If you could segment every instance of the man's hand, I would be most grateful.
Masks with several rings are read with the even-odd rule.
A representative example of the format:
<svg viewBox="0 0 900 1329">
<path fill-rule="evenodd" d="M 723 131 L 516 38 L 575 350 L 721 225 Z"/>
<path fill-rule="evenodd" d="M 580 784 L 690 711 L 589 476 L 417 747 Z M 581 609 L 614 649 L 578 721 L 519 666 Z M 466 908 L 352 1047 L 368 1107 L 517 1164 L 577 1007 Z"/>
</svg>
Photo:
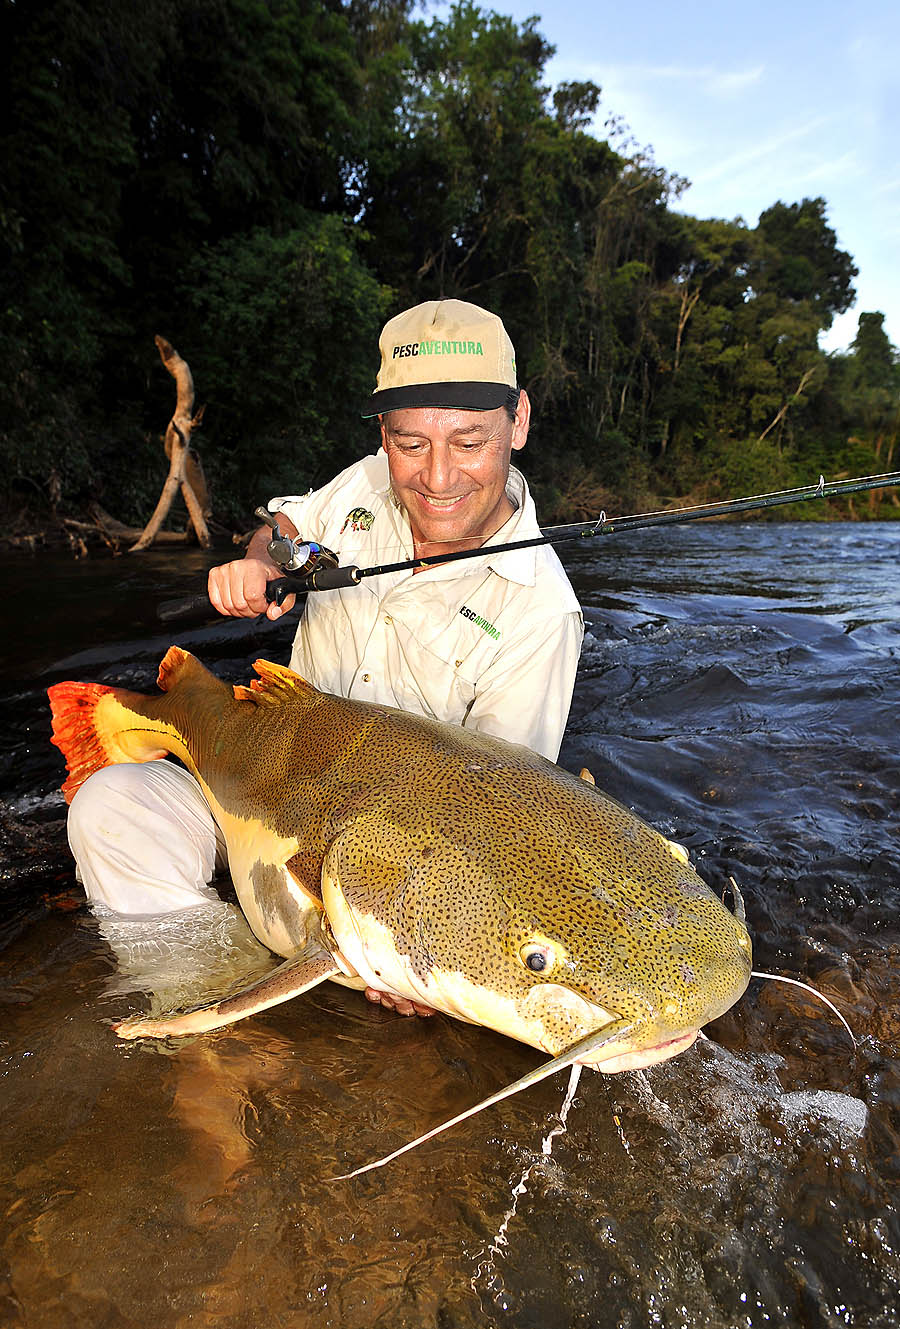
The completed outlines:
<svg viewBox="0 0 900 1329">
<path fill-rule="evenodd" d="M 270 558 L 266 549 L 272 534 L 270 527 L 264 526 L 254 533 L 244 558 L 212 568 L 208 577 L 208 591 L 210 602 L 219 613 L 228 616 L 255 617 L 264 612 L 270 620 L 275 620 L 294 607 L 296 597 L 290 594 L 280 607 L 266 599 L 266 583 L 283 575 L 283 571 Z M 295 538 L 298 533 L 292 522 L 280 513 L 279 525 L 283 533 Z"/>
<path fill-rule="evenodd" d="M 372 988 L 367 987 L 365 991 L 365 998 L 374 1004 L 379 1004 L 388 1010 L 392 1010 L 401 1015 L 409 1016 L 414 1015 L 425 1017 L 435 1014 L 435 1009 L 426 1005 L 398 995 Z"/>
<path fill-rule="evenodd" d="M 252 617 L 264 613 L 273 621 L 293 607 L 295 596 L 289 595 L 281 606 L 269 602 L 266 597 L 266 584 L 283 574 L 268 561 L 264 562 L 255 558 L 246 557 L 211 569 L 208 578 L 208 592 L 211 603 L 220 614 L 231 616 Z"/>
</svg>

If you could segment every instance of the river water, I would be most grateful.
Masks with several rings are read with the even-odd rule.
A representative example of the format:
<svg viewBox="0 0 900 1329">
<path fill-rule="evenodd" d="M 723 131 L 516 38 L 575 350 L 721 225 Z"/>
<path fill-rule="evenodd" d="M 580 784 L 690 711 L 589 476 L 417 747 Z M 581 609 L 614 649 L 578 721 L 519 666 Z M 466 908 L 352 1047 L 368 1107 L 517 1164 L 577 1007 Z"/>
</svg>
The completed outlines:
<svg viewBox="0 0 900 1329">
<path fill-rule="evenodd" d="M 587 636 L 562 765 L 591 768 L 598 783 L 684 846 L 716 890 L 735 877 L 745 897 L 757 969 L 811 982 L 838 1006 L 856 1034 L 856 1048 L 831 1012 L 797 988 L 754 979 L 745 998 L 684 1056 L 644 1072 L 608 1077 L 585 1073 L 561 1130 L 565 1073 L 467 1122 L 391 1166 L 348 1183 L 329 1179 L 408 1140 L 538 1064 L 534 1050 L 450 1019 L 402 1020 L 331 984 L 217 1034 L 168 1046 L 118 1044 L 109 1022 L 198 984 L 209 990 L 270 963 L 224 904 L 201 925 L 176 923 L 153 938 L 115 934 L 85 908 L 65 846 L 61 759 L 50 743 L 44 688 L 65 676 L 152 689 L 157 662 L 171 639 L 188 646 L 224 678 L 246 681 L 252 657 L 286 660 L 292 625 L 229 624 L 161 635 L 153 615 L 157 600 L 194 589 L 210 559 L 199 553 L 113 560 L 6 562 L 0 793 L 0 1058 L 3 1104 L 0 1144 L 0 1323 L 15 1329 L 339 1326 L 343 1329 L 530 1329 L 765 1326 L 896 1326 L 900 1301 L 900 836 L 900 524 L 694 524 L 562 551 L 586 612 Z"/>
</svg>

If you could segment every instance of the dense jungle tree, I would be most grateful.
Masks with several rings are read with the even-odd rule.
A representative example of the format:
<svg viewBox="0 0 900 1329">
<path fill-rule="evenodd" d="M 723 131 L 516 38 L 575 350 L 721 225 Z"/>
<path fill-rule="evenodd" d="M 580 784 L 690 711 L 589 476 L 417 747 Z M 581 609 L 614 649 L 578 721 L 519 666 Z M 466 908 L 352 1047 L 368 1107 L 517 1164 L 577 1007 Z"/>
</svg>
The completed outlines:
<svg viewBox="0 0 900 1329">
<path fill-rule="evenodd" d="M 308 213 L 343 215 L 349 178 L 371 124 L 371 108 L 364 108 L 357 35 L 344 8 L 318 0 L 148 0 L 140 6 L 123 6 L 115 0 L 4 0 L 0 30 L 4 97 L 0 207 L 4 294 L 0 340 L 4 370 L 0 391 L 0 447 L 6 471 L 44 485 L 52 472 L 66 492 L 104 486 L 129 492 L 141 470 L 134 463 L 144 417 L 138 400 L 146 395 L 153 333 L 165 328 L 193 360 L 207 330 L 191 323 L 190 265 L 202 249 L 263 227 L 276 236 L 303 226 Z M 406 13 L 406 3 L 373 6 L 377 13 Z M 128 466 L 118 461 L 126 434 L 130 442 Z M 351 13 L 357 28 L 365 23 L 359 2 Z M 197 383 L 201 395 L 217 385 Z M 338 269 L 348 256 L 337 250 Z"/>
<path fill-rule="evenodd" d="M 373 386 L 379 321 L 408 303 L 439 295 L 472 299 L 502 312 L 517 345 L 520 375 L 536 404 L 533 444 L 523 457 L 547 510 L 560 517 L 598 502 L 622 505 L 808 478 L 809 471 L 895 457 L 898 395 L 897 358 L 877 313 L 862 315 L 857 340 L 846 356 L 825 356 L 817 338 L 853 300 L 854 262 L 838 245 L 822 199 L 774 202 L 757 221 L 692 218 L 677 208 L 684 182 L 597 127 L 607 108 L 593 83 L 545 85 L 550 48 L 535 18 L 522 23 L 462 0 L 440 18 L 422 17 L 411 0 L 146 0 L 138 7 L 107 0 L 0 0 L 0 145 L 6 170 L 0 176 L 0 448 L 7 505 L 26 497 L 76 507 L 93 495 L 130 520 L 142 518 L 160 483 L 157 433 L 171 394 L 151 341 L 157 331 L 175 340 L 194 370 L 198 400 L 208 402 L 201 444 L 219 515 L 239 524 L 268 492 L 314 483 L 375 441 L 356 420 L 359 398 Z"/>
<path fill-rule="evenodd" d="M 863 312 L 859 317 L 857 333 L 843 368 L 845 389 L 842 395 L 848 425 L 853 432 L 848 436 L 848 444 L 868 451 L 872 467 L 877 471 L 892 469 L 897 457 L 897 440 L 900 429 L 900 360 L 883 327 L 884 318 L 881 313 Z"/>
</svg>

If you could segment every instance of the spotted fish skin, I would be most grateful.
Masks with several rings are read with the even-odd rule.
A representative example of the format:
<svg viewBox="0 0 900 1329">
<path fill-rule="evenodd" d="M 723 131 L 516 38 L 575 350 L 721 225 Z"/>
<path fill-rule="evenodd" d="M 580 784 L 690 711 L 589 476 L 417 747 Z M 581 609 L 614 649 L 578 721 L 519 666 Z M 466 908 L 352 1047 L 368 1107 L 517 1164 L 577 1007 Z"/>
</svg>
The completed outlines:
<svg viewBox="0 0 900 1329">
<path fill-rule="evenodd" d="M 557 1054 L 585 1035 L 619 1019 L 634 1029 L 627 1040 L 597 1055 L 615 1070 L 627 1055 L 656 1049 L 652 1061 L 687 1047 L 701 1026 L 727 1010 L 745 990 L 750 974 L 750 938 L 675 847 L 629 809 L 528 749 L 426 718 L 320 693 L 284 667 L 257 661 L 254 685 L 232 688 L 211 676 L 192 656 L 173 646 L 161 665 L 159 698 L 96 687 L 90 702 L 72 700 L 95 685 L 61 684 L 53 690 L 56 741 L 69 760 L 68 795 L 99 765 L 175 753 L 198 778 L 224 833 L 237 897 L 256 936 L 275 952 L 288 958 L 300 951 L 323 915 L 346 981 L 398 993 Z"/>
</svg>

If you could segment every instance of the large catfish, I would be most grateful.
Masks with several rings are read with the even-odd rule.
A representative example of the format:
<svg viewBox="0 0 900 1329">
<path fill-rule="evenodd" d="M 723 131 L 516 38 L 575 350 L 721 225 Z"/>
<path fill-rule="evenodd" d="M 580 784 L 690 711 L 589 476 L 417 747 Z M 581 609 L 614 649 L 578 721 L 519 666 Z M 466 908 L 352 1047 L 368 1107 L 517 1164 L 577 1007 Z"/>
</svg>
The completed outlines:
<svg viewBox="0 0 900 1329">
<path fill-rule="evenodd" d="M 172 646 L 159 667 L 160 696 L 150 697 L 100 685 L 64 682 L 50 689 L 55 736 L 71 772 L 63 788 L 69 799 L 88 775 L 108 763 L 145 761 L 173 753 L 197 777 L 224 836 L 237 898 L 256 937 L 286 962 L 259 982 L 217 1003 L 168 1019 L 124 1021 L 117 1031 L 124 1037 L 175 1035 L 213 1029 L 297 995 L 325 979 L 387 991 L 532 1044 L 568 1066 L 577 1060 L 610 1071 L 662 1060 L 688 1048 L 703 1025 L 726 1011 L 746 990 L 752 962 L 749 935 L 689 865 L 686 853 L 597 788 L 525 748 L 430 719 L 321 693 L 286 668 L 259 660 L 251 687 L 225 685 L 182 649 Z"/>
</svg>

